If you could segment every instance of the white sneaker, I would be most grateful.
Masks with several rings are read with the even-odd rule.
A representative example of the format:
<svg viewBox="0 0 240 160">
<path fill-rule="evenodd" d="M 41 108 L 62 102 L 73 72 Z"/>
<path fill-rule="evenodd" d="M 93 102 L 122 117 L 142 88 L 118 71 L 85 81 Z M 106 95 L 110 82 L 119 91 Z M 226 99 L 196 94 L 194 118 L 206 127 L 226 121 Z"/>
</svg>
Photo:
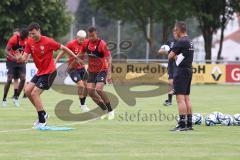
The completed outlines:
<svg viewBox="0 0 240 160">
<path fill-rule="evenodd" d="M 46 113 L 44 116 L 45 120 L 46 125 L 47 124 L 47 120 L 50 116 Z M 37 120 L 34 122 L 34 126 L 38 125 L 40 123 L 39 120 Z"/>
<path fill-rule="evenodd" d="M 13 98 L 13 103 L 14 103 L 16 107 L 20 107 L 20 104 L 18 99 Z"/>
<path fill-rule="evenodd" d="M 7 105 L 7 101 L 2 101 L 2 107 L 6 107 Z"/>
<path fill-rule="evenodd" d="M 83 112 L 88 112 L 90 109 L 86 106 L 88 105 L 81 105 L 80 107 Z"/>
<path fill-rule="evenodd" d="M 46 121 L 45 123 L 37 123 L 32 127 L 35 129 L 39 129 L 43 128 L 47 125 Z"/>
<path fill-rule="evenodd" d="M 107 114 L 105 114 L 101 116 L 100 119 L 106 119 L 107 118 Z"/>
<path fill-rule="evenodd" d="M 115 116 L 114 110 L 110 112 L 108 112 L 108 120 L 113 120 Z"/>
</svg>

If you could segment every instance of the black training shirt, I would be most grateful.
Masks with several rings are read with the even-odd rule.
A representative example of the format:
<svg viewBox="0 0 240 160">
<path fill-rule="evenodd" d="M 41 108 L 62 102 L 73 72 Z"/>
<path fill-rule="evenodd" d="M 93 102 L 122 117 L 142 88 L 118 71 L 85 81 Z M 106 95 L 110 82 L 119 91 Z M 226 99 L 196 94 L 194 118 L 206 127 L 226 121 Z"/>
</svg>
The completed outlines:
<svg viewBox="0 0 240 160">
<path fill-rule="evenodd" d="M 181 38 L 180 38 L 174 45 L 172 49 L 173 52 L 178 55 L 181 54 L 185 57 L 184 58 L 182 62 L 178 65 L 178 67 L 183 68 L 192 68 L 192 66 L 194 50 L 192 41 L 190 40 L 188 36 L 186 36 Z"/>
</svg>

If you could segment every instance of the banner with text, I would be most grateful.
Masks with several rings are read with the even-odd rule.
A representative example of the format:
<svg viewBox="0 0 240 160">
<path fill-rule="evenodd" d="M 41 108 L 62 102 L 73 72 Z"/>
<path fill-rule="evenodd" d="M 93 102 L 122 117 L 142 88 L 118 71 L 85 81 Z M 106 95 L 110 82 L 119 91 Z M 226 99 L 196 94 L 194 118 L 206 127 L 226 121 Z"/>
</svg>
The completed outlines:
<svg viewBox="0 0 240 160">
<path fill-rule="evenodd" d="M 167 68 L 167 64 L 153 63 L 133 63 L 127 62 L 129 63 L 114 63 L 112 67 L 112 77 L 115 83 L 121 83 L 147 83 L 146 84 L 166 82 L 168 81 Z M 193 64 L 193 75 L 192 84 L 201 83 L 223 83 L 227 82 L 234 83 L 240 83 L 240 65 L 233 65 L 227 64 L 229 65 L 219 64 Z M 29 82 L 36 72 L 37 71 L 33 63 L 27 63 L 27 69 L 26 75 Z M 6 65 L 3 61 L 0 65 L 0 82 L 6 82 L 7 76 L 7 72 Z M 67 84 L 74 84 L 70 78 L 64 73 L 66 79 L 64 82 Z M 58 76 L 63 76 L 63 73 L 58 73 L 57 77 Z M 58 66 L 62 64 L 59 62 Z"/>
</svg>

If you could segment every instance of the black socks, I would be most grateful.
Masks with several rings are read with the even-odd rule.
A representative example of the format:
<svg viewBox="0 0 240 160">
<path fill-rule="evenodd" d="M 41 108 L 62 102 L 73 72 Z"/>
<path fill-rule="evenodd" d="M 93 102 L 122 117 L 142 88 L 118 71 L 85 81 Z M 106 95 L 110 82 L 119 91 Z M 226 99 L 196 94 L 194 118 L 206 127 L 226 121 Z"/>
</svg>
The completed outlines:
<svg viewBox="0 0 240 160">
<path fill-rule="evenodd" d="M 106 105 L 102 102 L 100 102 L 97 104 L 103 111 L 107 110 L 107 109 Z"/>
<path fill-rule="evenodd" d="M 192 127 L 193 126 L 192 119 L 192 114 L 188 114 L 187 117 L 184 115 L 179 115 L 180 119 L 179 122 L 179 126 L 183 128 L 185 128 L 187 126 L 188 127 Z"/>
<path fill-rule="evenodd" d="M 46 113 L 43 109 L 43 111 L 38 111 L 38 116 L 40 124 L 41 123 L 45 123 L 46 121 L 44 115 L 45 117 Z"/>
<path fill-rule="evenodd" d="M 171 104 L 172 100 L 172 94 L 168 94 L 168 102 L 170 102 Z"/>
<path fill-rule="evenodd" d="M 113 110 L 110 103 L 107 103 L 106 106 L 103 102 L 99 102 L 98 105 L 103 111 L 107 111 L 106 110 L 109 112 L 113 111 Z"/>
<path fill-rule="evenodd" d="M 83 105 L 85 104 L 86 98 L 87 97 L 82 97 L 84 98 L 80 98 L 80 104 Z"/>
<path fill-rule="evenodd" d="M 184 115 L 179 115 L 180 119 L 178 123 L 180 124 L 178 125 L 182 128 L 185 128 L 186 126 L 186 116 Z"/>
<path fill-rule="evenodd" d="M 187 117 L 187 127 L 192 127 L 193 123 L 192 122 L 192 114 L 188 114 Z"/>
<path fill-rule="evenodd" d="M 14 98 L 17 99 L 18 99 L 18 89 L 14 89 Z"/>
<path fill-rule="evenodd" d="M 113 110 L 111 106 L 110 102 L 108 103 L 106 103 L 106 108 L 107 106 L 108 112 L 114 111 Z"/>
</svg>

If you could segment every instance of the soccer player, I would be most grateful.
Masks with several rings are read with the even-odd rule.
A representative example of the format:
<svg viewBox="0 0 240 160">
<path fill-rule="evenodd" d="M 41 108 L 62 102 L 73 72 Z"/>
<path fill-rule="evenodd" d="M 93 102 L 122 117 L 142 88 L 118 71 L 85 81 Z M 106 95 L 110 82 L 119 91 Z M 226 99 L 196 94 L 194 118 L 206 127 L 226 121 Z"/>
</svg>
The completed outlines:
<svg viewBox="0 0 240 160">
<path fill-rule="evenodd" d="M 14 100 L 14 96 L 15 98 L 18 92 L 19 80 L 19 78 L 20 78 L 18 74 L 14 74 L 14 83 L 13 81 L 14 87 L 14 95 L 12 97 Z M 13 31 L 13 35 L 17 35 L 20 34 L 20 29 L 19 28 L 15 28 Z M 26 96 L 24 92 L 23 98 L 26 98 Z M 26 31 L 27 33 L 28 35 L 28 31 Z M 19 95 L 20 97 L 20 93 L 21 93 L 20 91 Z M 19 101 L 14 101 L 17 102 L 18 102 Z M 17 104 L 19 103 L 15 103 Z"/>
<path fill-rule="evenodd" d="M 82 64 L 80 63 L 75 64 L 77 65 L 72 66 L 73 61 L 74 59 L 73 57 L 69 57 L 68 62 L 68 73 L 70 76 L 72 80 L 72 81 L 76 83 L 78 88 L 78 93 L 80 101 L 80 105 L 81 109 L 85 112 L 89 111 L 89 109 L 85 103 L 86 98 L 87 94 L 87 80 L 88 74 L 86 70 Z M 86 33 L 84 30 L 79 30 L 77 33 L 77 38 L 67 43 L 66 47 L 68 47 L 71 51 L 77 55 L 78 55 L 81 49 L 82 45 L 82 43 L 85 39 L 87 34 Z M 55 62 L 57 63 L 59 59 L 63 56 L 65 52 L 63 50 L 56 58 Z M 84 58 L 84 54 L 81 58 L 83 60 Z"/>
<path fill-rule="evenodd" d="M 111 67 L 112 61 L 111 54 L 107 46 L 106 42 L 98 37 L 98 35 L 97 31 L 95 27 L 89 27 L 88 32 L 88 39 L 84 40 L 83 44 L 82 45 L 82 49 L 80 55 L 84 53 L 88 54 L 88 70 L 89 74 L 87 84 L 88 93 L 89 95 L 93 100 L 103 111 L 108 113 L 108 119 L 110 120 L 114 119 L 114 111 L 111 106 L 109 98 L 103 90 L 106 83 L 106 82 L 111 83 L 112 83 L 111 72 Z M 105 119 L 105 116 L 101 117 Z"/>
<path fill-rule="evenodd" d="M 176 69 L 176 65 L 174 59 L 169 59 L 168 62 L 168 83 L 169 85 L 168 98 L 169 99 L 165 100 L 164 105 L 167 106 L 171 106 L 172 104 L 172 97 L 174 92 L 173 87 L 173 79 Z M 173 39 L 168 41 L 166 45 L 169 46 L 169 50 L 167 50 L 168 54 L 170 53 L 173 47 L 176 42 L 177 37 L 176 36 L 175 32 L 173 29 L 173 34 L 174 38 Z M 165 54 L 166 52 L 166 51 L 163 47 L 163 45 L 159 50 L 158 52 L 161 54 Z"/>
<path fill-rule="evenodd" d="M 173 129 L 170 131 L 180 131 L 193 130 L 192 125 L 192 107 L 189 96 L 190 95 L 190 91 L 192 76 L 192 66 L 194 50 L 192 41 L 189 38 L 187 34 L 187 30 L 185 22 L 181 21 L 177 22 L 176 23 L 174 29 L 176 33 L 178 40 L 173 47 L 172 50 L 168 56 L 169 59 L 176 58 L 176 63 L 177 67 L 176 74 L 174 78 L 174 82 L 173 82 L 178 106 L 179 114 L 180 119 L 177 126 Z"/>
<path fill-rule="evenodd" d="M 14 95 L 12 96 L 13 100 L 18 90 L 18 78 L 19 80 L 18 75 L 15 74 L 13 78 L 14 82 L 13 81 L 14 87 Z M 20 33 L 20 29 L 19 28 L 15 28 L 13 31 L 13 35 L 19 35 Z"/>
<path fill-rule="evenodd" d="M 13 81 L 14 87 L 14 95 L 12 97 L 14 100 L 14 96 L 15 98 L 18 92 L 19 80 L 19 77 L 20 79 L 19 75 L 15 74 L 14 75 L 14 83 Z M 17 35 L 20 34 L 20 29 L 19 28 L 15 28 L 13 31 L 13 35 Z M 17 104 L 18 105 L 20 103 L 16 103 L 19 101 L 14 101 L 16 105 Z M 24 92 L 23 98 L 26 98 L 26 96 Z M 19 95 L 20 97 L 20 93 L 21 93 L 20 91 Z M 27 33 L 28 35 L 28 30 Z"/>
<path fill-rule="evenodd" d="M 79 60 L 77 60 L 77 61 L 82 63 L 73 52 L 66 47 L 62 45 L 50 38 L 45 36 L 41 35 L 41 32 L 40 25 L 36 23 L 31 23 L 28 27 L 29 35 L 31 37 L 27 40 L 26 47 L 25 47 L 23 55 L 22 56 L 19 52 L 16 56 L 19 61 L 25 61 L 27 56 L 31 54 L 34 62 L 38 70 L 36 74 L 26 86 L 25 88 L 25 92 L 27 96 L 36 109 L 36 110 L 38 114 L 38 120 L 34 123 L 34 127 L 36 128 L 40 128 L 46 126 L 47 122 L 46 121 L 48 117 L 48 115 L 44 109 L 40 96 L 44 90 L 48 90 L 51 86 L 57 74 L 53 56 L 53 51 L 56 51 L 60 49 Z"/>
<path fill-rule="evenodd" d="M 4 87 L 4 93 L 3 97 L 2 106 L 6 106 L 7 104 L 7 100 L 6 100 L 9 89 L 12 82 L 12 79 L 14 79 L 14 93 L 13 100 L 14 104 L 18 107 L 20 106 L 18 99 L 19 95 L 20 95 L 25 83 L 26 75 L 26 61 L 21 62 L 17 60 L 15 56 L 16 52 L 21 51 L 24 49 L 26 41 L 27 41 L 28 37 L 28 31 L 26 28 L 22 28 L 19 32 L 14 32 L 13 36 L 10 38 L 7 44 L 6 49 L 7 57 L 6 66 L 8 70 L 7 75 L 7 81 Z M 18 80 L 20 77 L 20 82 L 18 85 Z"/>
</svg>

